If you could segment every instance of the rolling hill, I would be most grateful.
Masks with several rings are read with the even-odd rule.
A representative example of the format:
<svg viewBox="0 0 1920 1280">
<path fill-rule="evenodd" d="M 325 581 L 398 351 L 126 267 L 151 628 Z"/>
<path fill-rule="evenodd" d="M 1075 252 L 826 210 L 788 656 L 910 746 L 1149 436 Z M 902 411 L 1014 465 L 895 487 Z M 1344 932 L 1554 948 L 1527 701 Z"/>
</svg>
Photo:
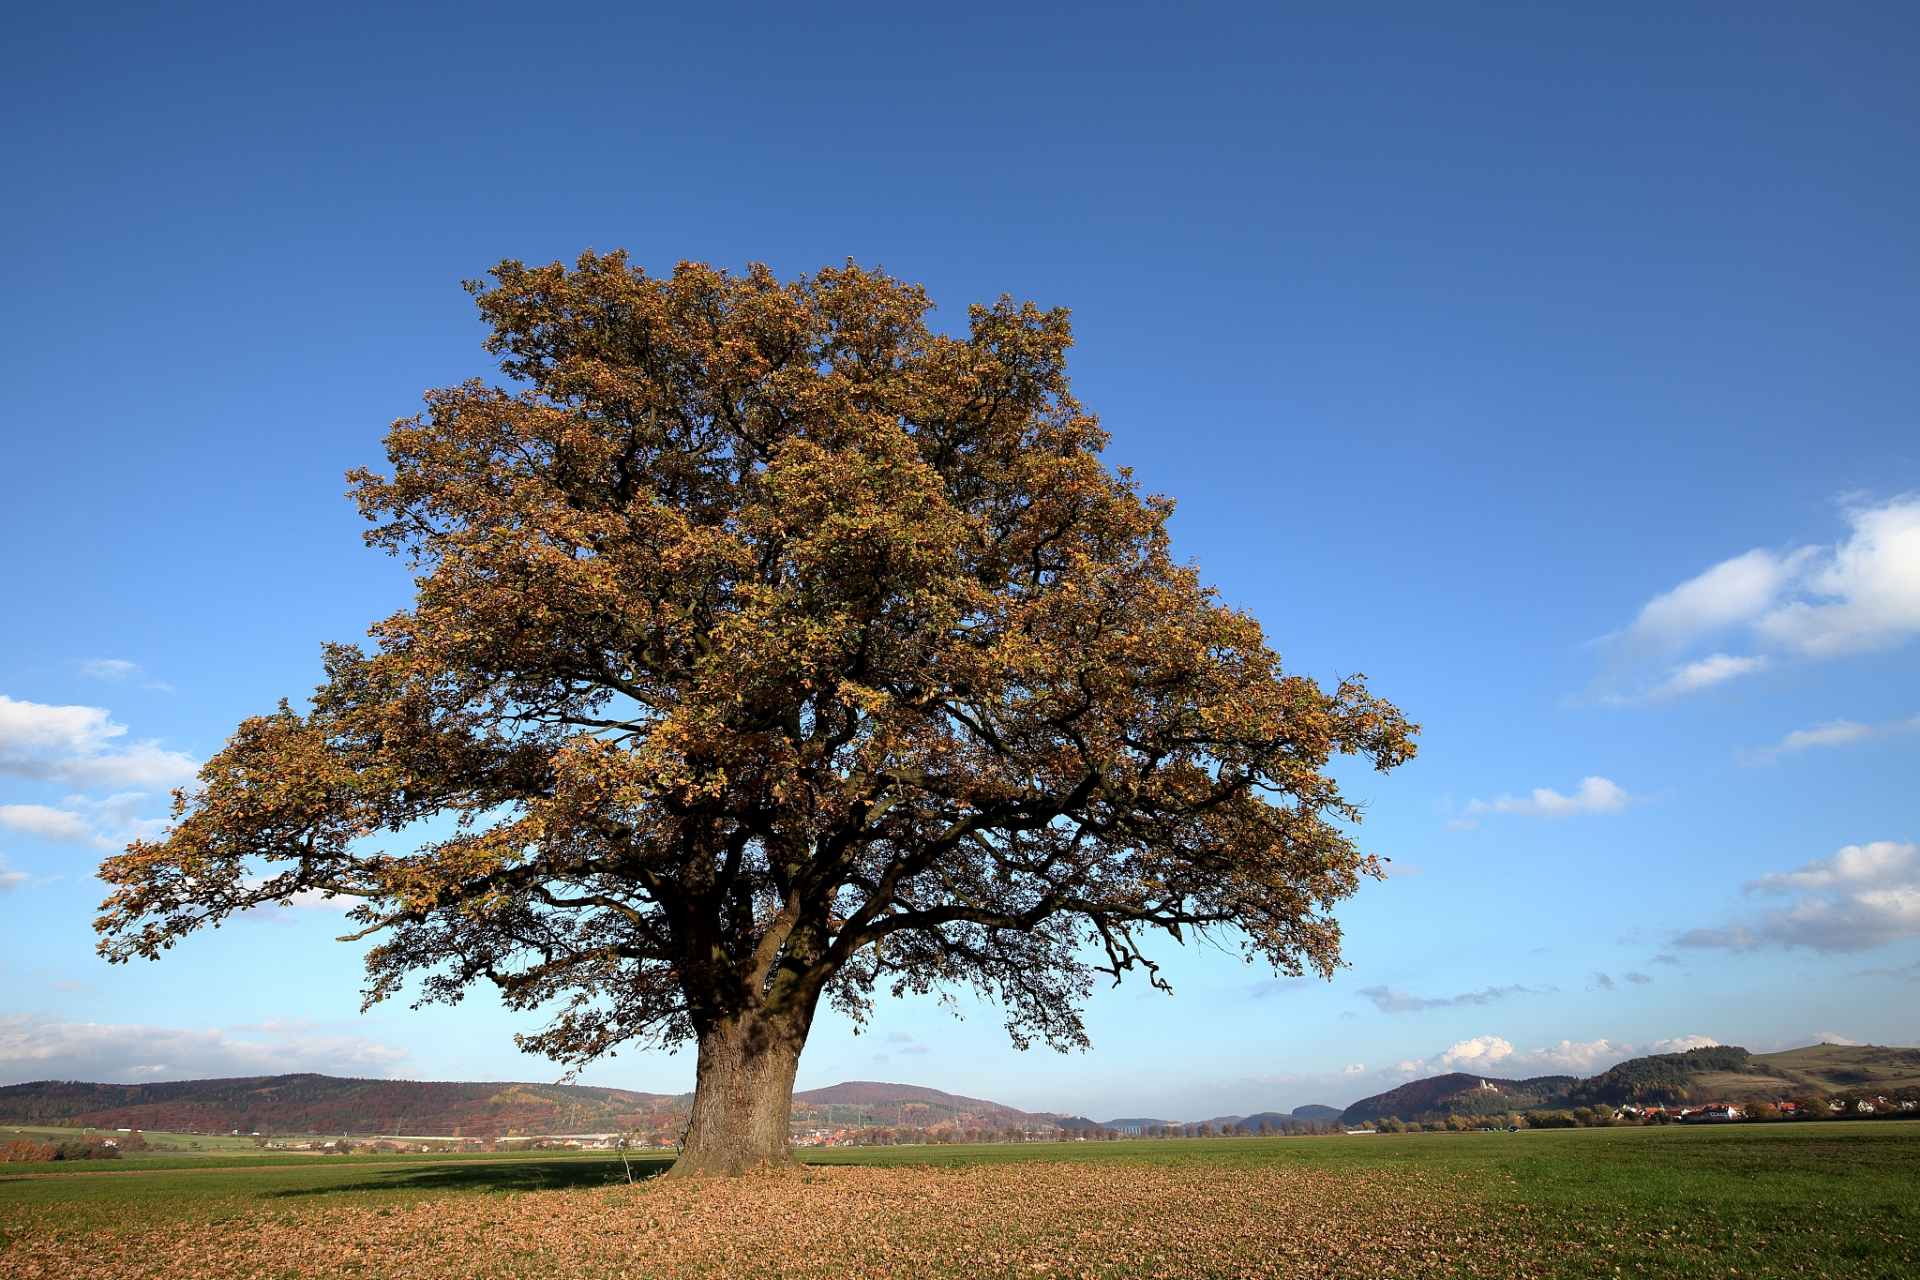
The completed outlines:
<svg viewBox="0 0 1920 1280">
<path fill-rule="evenodd" d="M 1718 1046 L 1628 1060 L 1592 1077 L 1546 1076 L 1518 1080 L 1454 1073 L 1417 1080 L 1352 1104 L 1341 1117 L 1349 1126 L 1391 1117 L 1422 1122 L 1451 1115 L 1470 1117 L 1598 1104 L 1672 1105 L 1685 1102 L 1772 1100 L 1810 1092 L 1832 1095 L 1880 1091 L 1920 1092 L 1920 1049 L 1825 1044 L 1759 1056 L 1737 1046 Z"/>
<path fill-rule="evenodd" d="M 1351 1126 L 1393 1117 L 1405 1120 L 1444 1115 L 1482 1116 L 1557 1104 L 1576 1081 L 1572 1076 L 1548 1076 L 1521 1080 L 1487 1077 L 1456 1072 L 1417 1080 L 1352 1104 L 1341 1114 L 1340 1121 Z"/>
<path fill-rule="evenodd" d="M 497 1137 L 515 1133 L 600 1132 L 650 1127 L 689 1110 L 692 1095 L 665 1095 L 609 1088 L 521 1083 L 482 1083 L 347 1079 L 311 1074 L 125 1085 L 51 1081 L 0 1087 L 0 1123 L 142 1129 L 198 1133 L 329 1134 L 402 1133 L 423 1136 Z M 793 1116 L 796 1123 L 846 1127 L 932 1128 L 948 1125 L 964 1129 L 1053 1128 L 1061 1119 L 919 1086 L 857 1081 L 795 1094 Z"/>
<path fill-rule="evenodd" d="M 796 1123 L 838 1127 L 931 1128 L 948 1124 L 962 1129 L 1049 1128 L 1058 1126 L 1064 1118 L 1053 1113 L 1029 1113 L 989 1101 L 954 1095 L 928 1087 L 868 1081 L 855 1081 L 794 1093 L 793 1117 Z"/>
<path fill-rule="evenodd" d="M 1823 1044 L 1788 1051 L 1752 1056 L 1750 1071 L 1738 1073 L 1707 1073 L 1693 1086 L 1700 1092 L 1716 1091 L 1737 1100 L 1741 1088 L 1754 1089 L 1756 1072 L 1797 1087 L 1828 1090 L 1837 1093 L 1920 1089 L 1920 1049 L 1877 1046 L 1850 1046 Z"/>
</svg>

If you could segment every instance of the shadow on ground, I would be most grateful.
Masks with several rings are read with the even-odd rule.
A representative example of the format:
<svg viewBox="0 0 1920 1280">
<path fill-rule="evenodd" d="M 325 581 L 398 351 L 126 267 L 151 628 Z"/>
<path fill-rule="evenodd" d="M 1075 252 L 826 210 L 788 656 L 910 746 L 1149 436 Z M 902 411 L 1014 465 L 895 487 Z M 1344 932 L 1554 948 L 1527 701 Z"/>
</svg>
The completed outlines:
<svg viewBox="0 0 1920 1280">
<path fill-rule="evenodd" d="M 340 1193 L 370 1192 L 490 1194 L 585 1188 L 625 1184 L 629 1170 L 617 1159 L 604 1160 L 575 1158 L 548 1160 L 483 1161 L 432 1166 L 416 1170 L 398 1169 L 373 1173 L 360 1180 L 310 1188 L 285 1189 L 264 1194 L 263 1199 L 321 1198 Z M 647 1157 L 630 1159 L 632 1180 L 639 1181 L 663 1174 L 673 1163 L 671 1158 Z"/>
</svg>

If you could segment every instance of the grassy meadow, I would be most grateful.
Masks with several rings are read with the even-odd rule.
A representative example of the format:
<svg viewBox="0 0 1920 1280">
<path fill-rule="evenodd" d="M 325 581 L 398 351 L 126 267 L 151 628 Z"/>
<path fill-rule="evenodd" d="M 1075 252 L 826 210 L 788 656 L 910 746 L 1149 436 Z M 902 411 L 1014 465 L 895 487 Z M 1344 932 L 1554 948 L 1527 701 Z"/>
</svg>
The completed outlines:
<svg viewBox="0 0 1920 1280">
<path fill-rule="evenodd" d="M 1909 1277 L 1920 1273 L 1920 1123 L 1825 1123 L 1338 1137 L 835 1149 L 807 1153 L 804 1173 L 723 1183 L 649 1181 L 667 1163 L 656 1156 L 632 1160 L 633 1186 L 617 1156 L 538 1153 L 458 1156 L 265 1156 L 11 1166 L 0 1169 L 0 1276 L 683 1276 L 812 1275 L 931 1276 L 1750 1276 Z"/>
</svg>

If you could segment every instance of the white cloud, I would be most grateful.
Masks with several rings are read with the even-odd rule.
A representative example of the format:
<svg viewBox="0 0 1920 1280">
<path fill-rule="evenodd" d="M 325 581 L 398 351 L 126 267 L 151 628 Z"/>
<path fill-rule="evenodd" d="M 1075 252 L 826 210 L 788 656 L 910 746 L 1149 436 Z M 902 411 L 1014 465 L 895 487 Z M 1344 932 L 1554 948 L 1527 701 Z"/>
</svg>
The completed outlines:
<svg viewBox="0 0 1920 1280">
<path fill-rule="evenodd" d="M 122 659 L 92 659 L 79 663 L 82 673 L 91 677 L 109 680 L 119 680 L 140 670 L 137 664 Z"/>
<path fill-rule="evenodd" d="M 1458 1042 L 1430 1060 L 1443 1071 L 1467 1069 L 1485 1070 L 1490 1064 L 1502 1063 L 1515 1056 L 1515 1049 L 1510 1042 L 1500 1037 L 1484 1036 Z"/>
<path fill-rule="evenodd" d="M 1559 818 L 1621 809 L 1634 798 L 1624 788 L 1604 777 L 1588 776 L 1571 796 L 1563 795 L 1551 788 L 1536 788 L 1528 799 L 1504 794 L 1491 801 L 1472 800 L 1466 807 L 1464 817 L 1446 825 L 1447 830 L 1466 830 L 1478 826 L 1478 814 L 1496 813 L 1545 818 Z"/>
<path fill-rule="evenodd" d="M 167 751 L 150 741 L 112 749 L 113 740 L 125 736 L 127 727 L 112 722 L 106 709 L 82 706 L 55 706 L 15 700 L 0 694 L 0 774 L 86 786 L 125 787 L 165 787 L 187 782 L 197 773 L 198 763 L 184 753 Z"/>
<path fill-rule="evenodd" d="M 1828 556 L 1811 559 L 1802 584 L 1818 603 L 1802 599 L 1787 600 L 1762 615 L 1755 624 L 1757 631 L 1795 651 L 1816 658 L 1889 647 L 1920 631 L 1920 498 L 1909 496 L 1881 507 L 1849 511 L 1854 533 Z"/>
<path fill-rule="evenodd" d="M 31 878 L 28 873 L 9 870 L 5 855 L 0 853 L 0 894 L 9 893 L 26 881 Z"/>
<path fill-rule="evenodd" d="M 1867 725 L 1842 719 L 1831 721 L 1811 729 L 1791 731 L 1779 743 L 1769 747 L 1737 753 L 1744 762 L 1750 764 L 1771 763 L 1780 755 L 1817 747 L 1830 747 L 1911 730 L 1920 730 L 1920 716 L 1909 719 L 1885 722 L 1877 725 Z"/>
<path fill-rule="evenodd" d="M 1848 508 L 1849 536 L 1834 545 L 1803 548 L 1785 555 L 1759 548 L 1725 561 L 1650 601 L 1629 625 L 1598 642 L 1609 654 L 1595 684 L 1613 700 L 1674 697 L 1760 670 L 1782 655 L 1812 661 L 1896 646 L 1920 631 L 1920 495 L 1905 495 L 1880 505 Z M 1760 651 L 1744 655 L 1716 651 L 1702 658 L 1680 661 L 1712 641 L 1744 631 Z"/>
<path fill-rule="evenodd" d="M 89 842 L 102 849 L 112 846 L 93 837 L 92 826 L 84 816 L 69 811 L 41 805 L 0 805 L 0 825 L 37 835 L 49 840 L 65 843 Z"/>
<path fill-rule="evenodd" d="M 398 1075 L 410 1052 L 353 1035 L 323 1034 L 306 1024 L 271 1022 L 249 1027 L 186 1029 L 131 1024 L 115 1025 L 60 1021 L 46 1016 L 0 1015 L 0 1084 L 53 1078 L 120 1083 L 156 1079 L 220 1078 L 304 1071 L 390 1078 Z"/>
<path fill-rule="evenodd" d="M 1920 879 L 1920 850 L 1913 844 L 1881 841 L 1862 846 L 1846 846 L 1830 858 L 1810 862 L 1792 872 L 1768 874 L 1753 882 L 1752 889 L 1768 893 L 1784 893 L 1799 890 L 1821 890 L 1839 887 L 1867 887 L 1887 882 L 1910 883 Z"/>
<path fill-rule="evenodd" d="M 1719 928 L 1695 928 L 1676 940 L 1686 947 L 1749 950 L 1772 946 L 1804 947 L 1823 952 L 1858 952 L 1920 935 L 1920 850 L 1915 844 L 1882 841 L 1842 848 L 1833 857 L 1812 861 L 1790 872 L 1768 874 L 1744 887 L 1749 894 L 1792 897 L 1794 901 Z"/>
<path fill-rule="evenodd" d="M 1483 1006 L 1512 995 L 1551 992 L 1555 988 L 1548 987 L 1537 990 L 1517 984 L 1506 987 L 1490 986 L 1482 990 L 1445 998 L 1423 998 L 1415 997 L 1404 991 L 1382 985 L 1360 989 L 1359 994 L 1370 999 L 1382 1013 L 1415 1012 L 1438 1007 L 1454 1007 L 1470 1005 Z"/>
<path fill-rule="evenodd" d="M 0 694 L 0 752 L 9 756 L 44 751 L 84 753 L 100 749 L 108 739 L 124 735 L 126 728 L 112 723 L 105 709 L 80 706 L 55 706 L 15 700 Z"/>
</svg>

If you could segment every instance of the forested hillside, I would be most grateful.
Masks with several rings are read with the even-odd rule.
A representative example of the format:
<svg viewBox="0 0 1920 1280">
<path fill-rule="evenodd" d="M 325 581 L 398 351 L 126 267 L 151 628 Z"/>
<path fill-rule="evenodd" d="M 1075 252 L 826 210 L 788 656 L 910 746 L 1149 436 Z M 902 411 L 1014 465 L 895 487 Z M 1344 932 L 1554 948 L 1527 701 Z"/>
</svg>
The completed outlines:
<svg viewBox="0 0 1920 1280">
<path fill-rule="evenodd" d="M 858 1080 L 793 1094 L 793 1120 L 798 1124 L 857 1128 L 932 1129 L 945 1124 L 964 1129 L 1003 1130 L 1009 1128 L 1055 1127 L 1060 1116 L 1024 1112 L 989 1101 L 964 1097 L 925 1087 Z"/>
<path fill-rule="evenodd" d="M 470 1083 L 343 1079 L 311 1073 L 266 1077 L 121 1085 L 50 1081 L 0 1087 L 0 1122 L 197 1132 L 322 1133 L 389 1133 L 490 1137 L 515 1132 L 576 1132 L 641 1127 L 650 1117 L 686 1110 L 689 1098 L 605 1088 L 517 1083 Z"/>
<path fill-rule="evenodd" d="M 283 1076 L 123 1085 L 49 1081 L 0 1088 L 0 1123 L 133 1128 L 175 1132 L 288 1134 L 377 1133 L 488 1138 L 517 1134 L 601 1132 L 660 1128 L 662 1119 L 685 1114 L 692 1095 L 663 1095 L 608 1088 L 517 1083 L 474 1083 L 344 1079 L 312 1074 Z M 932 1129 L 944 1125 L 961 1129 L 1054 1128 L 1060 1117 L 1034 1114 L 925 1087 L 871 1082 L 850 1082 L 794 1095 L 795 1123 L 850 1128 Z"/>
</svg>

